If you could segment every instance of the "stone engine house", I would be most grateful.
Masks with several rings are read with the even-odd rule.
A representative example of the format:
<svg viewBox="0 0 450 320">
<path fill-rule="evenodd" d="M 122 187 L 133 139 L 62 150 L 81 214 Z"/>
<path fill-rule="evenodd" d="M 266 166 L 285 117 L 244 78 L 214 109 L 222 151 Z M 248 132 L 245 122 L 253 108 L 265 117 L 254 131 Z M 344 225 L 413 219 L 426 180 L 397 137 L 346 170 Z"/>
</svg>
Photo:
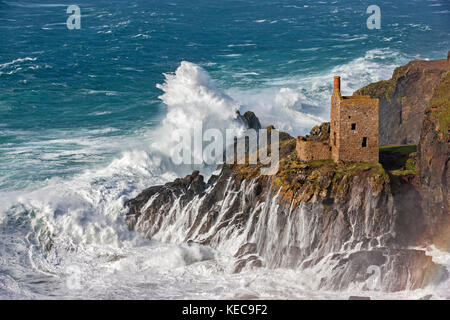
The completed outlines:
<svg viewBox="0 0 450 320">
<path fill-rule="evenodd" d="M 299 158 L 304 161 L 332 159 L 336 162 L 366 162 L 375 163 L 379 162 L 379 100 L 371 98 L 367 96 L 342 96 L 340 90 L 340 77 L 336 76 L 334 79 L 334 87 L 331 99 L 331 109 L 330 122 L 314 127 L 309 136 L 297 138 L 296 150 Z"/>
</svg>

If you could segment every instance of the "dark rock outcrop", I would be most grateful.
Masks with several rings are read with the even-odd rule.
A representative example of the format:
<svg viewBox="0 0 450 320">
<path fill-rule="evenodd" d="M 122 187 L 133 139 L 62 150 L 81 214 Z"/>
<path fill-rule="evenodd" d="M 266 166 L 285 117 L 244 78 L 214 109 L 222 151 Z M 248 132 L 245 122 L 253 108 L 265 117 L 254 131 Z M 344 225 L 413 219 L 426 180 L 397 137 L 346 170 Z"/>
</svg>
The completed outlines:
<svg viewBox="0 0 450 320">
<path fill-rule="evenodd" d="M 262 128 L 259 120 L 255 114 L 254 112 L 250 111 L 245 112 L 244 115 L 241 115 L 239 111 L 237 111 L 238 119 L 239 119 L 244 122 L 249 129 L 253 129 L 257 131 Z"/>
<path fill-rule="evenodd" d="M 125 205 L 130 208 L 130 213 L 127 217 L 127 222 L 130 229 L 134 229 L 136 225 L 140 225 L 139 221 L 145 221 L 145 225 L 137 231 L 147 231 L 146 227 L 151 229 L 155 226 L 160 226 L 162 221 L 160 217 L 159 213 L 169 210 L 174 202 L 176 202 L 183 206 L 187 205 L 194 197 L 205 192 L 206 186 L 203 176 L 199 174 L 199 171 L 195 171 L 184 178 L 179 178 L 172 182 L 167 183 L 163 186 L 154 186 L 147 189 L 140 193 L 137 197 L 126 202 Z"/>
<path fill-rule="evenodd" d="M 432 242 L 439 247 L 450 252 L 450 202 L 449 191 L 450 177 L 449 162 L 450 156 L 449 152 L 450 136 L 450 71 L 442 79 L 434 89 L 430 104 L 425 113 L 425 117 L 421 133 L 421 139 L 418 148 L 418 163 L 423 211 L 425 212 L 427 224 L 429 226 Z"/>
<path fill-rule="evenodd" d="M 261 125 L 259 120 L 253 112 L 249 111 L 246 111 L 243 116 L 246 120 L 248 124 L 249 128 L 251 128 L 257 130 L 261 129 Z"/>
<path fill-rule="evenodd" d="M 440 60 L 428 61 L 420 60 L 409 62 L 407 65 L 396 68 L 391 79 L 377 82 L 364 87 L 356 91 L 353 95 L 367 95 L 373 98 L 379 98 L 380 125 L 379 129 L 380 133 L 379 141 L 380 145 L 395 144 L 418 144 L 424 118 L 425 110 L 429 105 L 433 91 L 436 86 L 442 78 L 450 69 L 450 63 L 445 59 Z"/>
<path fill-rule="evenodd" d="M 205 185 L 193 189 L 192 184 L 198 172 L 179 180 L 174 186 L 153 187 L 143 192 L 144 196 L 127 202 L 130 209 L 127 219 L 130 229 L 145 232 L 148 237 L 170 242 L 195 242 L 216 248 L 236 258 L 234 272 L 257 267 L 274 268 L 278 267 L 311 269 L 327 267 L 328 273 L 317 282 L 320 288 L 342 290 L 355 283 L 364 288 L 372 286 L 370 269 L 375 268 L 380 273 L 375 288 L 391 291 L 419 288 L 445 276 L 445 269 L 434 264 L 424 251 L 410 248 L 418 245 L 423 225 L 423 216 L 418 200 L 410 191 L 408 182 L 393 182 L 380 165 L 358 164 L 337 165 L 329 161 L 306 163 L 299 162 L 290 145 L 296 143 L 294 139 L 280 143 L 280 152 L 283 156 L 278 173 L 274 176 L 262 176 L 258 174 L 258 166 L 242 165 L 223 165 L 219 175 L 213 175 Z"/>
<path fill-rule="evenodd" d="M 145 233 L 147 237 L 175 243 L 194 242 L 213 247 L 235 258 L 234 272 L 258 267 L 275 268 L 300 268 L 316 276 L 317 288 L 340 290 L 357 286 L 361 289 L 378 289 L 389 291 L 420 288 L 448 277 L 444 267 L 434 263 L 425 250 L 426 245 L 433 244 L 449 252 L 450 227 L 448 189 L 450 75 L 443 71 L 442 64 L 447 60 L 434 62 L 415 61 L 395 71 L 393 79 L 363 88 L 358 93 L 385 97 L 381 120 L 383 138 L 390 143 L 416 141 L 416 130 L 420 131 L 420 142 L 416 152 L 407 146 L 382 151 L 382 164 L 354 163 L 334 163 L 330 160 L 303 162 L 298 159 L 295 150 L 296 140 L 287 134 L 280 133 L 280 144 L 269 146 L 279 148 L 280 159 L 277 172 L 270 176 L 260 174 L 261 165 L 220 165 L 218 175 L 212 175 L 206 184 L 198 171 L 163 186 L 155 186 L 145 190 L 137 197 L 127 202 L 129 210 L 126 220 L 130 229 Z M 309 139 L 327 139 L 329 123 L 312 129 Z M 248 115 L 246 121 L 258 127 L 252 115 Z"/>
</svg>

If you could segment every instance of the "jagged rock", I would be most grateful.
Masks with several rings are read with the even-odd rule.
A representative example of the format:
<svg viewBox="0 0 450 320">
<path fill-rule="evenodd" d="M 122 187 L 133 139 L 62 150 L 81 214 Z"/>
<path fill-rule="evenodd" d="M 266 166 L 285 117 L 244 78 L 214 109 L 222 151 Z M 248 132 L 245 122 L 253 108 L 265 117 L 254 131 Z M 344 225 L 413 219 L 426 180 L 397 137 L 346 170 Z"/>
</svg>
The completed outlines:
<svg viewBox="0 0 450 320">
<path fill-rule="evenodd" d="M 145 231 L 151 237 L 151 230 L 156 230 L 155 226 L 161 226 L 160 214 L 171 207 L 174 202 L 178 202 L 181 207 L 190 202 L 194 197 L 204 192 L 207 186 L 202 175 L 197 170 L 184 178 L 179 178 L 162 186 L 154 186 L 145 190 L 135 198 L 128 201 L 125 204 L 129 209 L 126 219 L 129 228 L 134 229 L 138 225 L 138 231 Z M 138 220 L 147 222 L 139 228 Z"/>
<path fill-rule="evenodd" d="M 294 139 L 292 136 L 285 132 L 281 131 L 278 130 L 279 134 L 279 141 L 284 141 Z M 268 142 L 270 145 L 270 134 L 271 130 L 277 130 L 273 125 L 269 125 L 271 126 L 266 127 L 266 129 L 269 135 L 268 138 Z"/>
<path fill-rule="evenodd" d="M 367 269 L 371 266 L 378 266 L 384 274 L 378 288 L 391 291 L 420 287 L 442 278 L 446 269 L 434 264 L 425 252 L 417 250 L 409 251 L 409 247 L 418 245 L 422 232 L 423 214 L 408 184 L 391 186 L 392 182 L 378 165 L 356 164 L 339 165 L 329 162 L 296 166 L 293 162 L 285 161 L 296 154 L 292 151 L 286 155 L 276 176 L 253 176 L 254 166 L 222 165 L 220 174 L 211 177 L 206 185 L 201 184 L 201 188 L 191 188 L 192 183 L 198 179 L 198 173 L 176 181 L 175 186 L 170 184 L 148 189 L 134 201 L 129 201 L 130 212 L 127 218 L 130 228 L 143 232 L 149 237 L 171 241 L 194 242 L 216 248 L 230 248 L 229 254 L 236 257 L 234 273 L 261 266 L 272 268 L 312 268 L 318 264 L 330 266 L 330 276 L 319 282 L 321 288 L 344 289 L 354 282 L 365 285 L 368 279 Z M 297 175 L 305 176 L 303 182 L 297 185 L 290 182 Z M 154 194 L 151 190 L 163 193 L 151 201 Z M 411 277 L 406 281 L 405 274 Z"/>
<path fill-rule="evenodd" d="M 236 262 L 235 267 L 233 273 L 237 273 L 241 272 L 244 268 L 246 269 L 259 268 L 263 266 L 263 264 L 260 258 L 256 255 L 252 255 L 246 258 L 242 259 L 241 259 Z"/>
<path fill-rule="evenodd" d="M 318 141 L 316 142 L 327 141 L 328 143 L 330 136 L 330 122 L 326 122 L 319 125 L 314 126 L 310 132 L 310 134 L 305 137 L 304 136 L 304 140 L 309 141 Z"/>
<path fill-rule="evenodd" d="M 444 279 L 448 276 L 446 269 L 434 264 L 430 256 L 426 256 L 423 251 L 408 249 L 379 248 L 371 250 L 363 250 L 352 253 L 347 256 L 339 256 L 335 257 L 338 262 L 332 273 L 332 289 L 337 290 L 346 289 L 348 281 L 355 280 L 363 284 L 362 289 L 366 290 L 378 288 L 383 288 L 383 290 L 393 292 L 402 290 L 408 288 L 412 290 L 425 287 L 426 285 L 435 284 Z M 380 281 L 384 281 L 386 285 L 382 286 Z M 340 271 L 344 268 L 345 272 Z"/>
<path fill-rule="evenodd" d="M 250 111 L 245 112 L 244 115 L 241 115 L 239 111 L 237 111 L 238 119 L 240 119 L 246 124 L 247 128 L 256 130 L 257 131 L 262 128 L 259 120 L 257 116 L 256 116 L 254 112 Z"/>
<path fill-rule="evenodd" d="M 256 243 L 247 243 L 243 245 L 242 245 L 236 253 L 235 256 L 237 258 L 245 256 L 245 255 L 254 254 L 257 252 L 257 247 Z"/>
</svg>

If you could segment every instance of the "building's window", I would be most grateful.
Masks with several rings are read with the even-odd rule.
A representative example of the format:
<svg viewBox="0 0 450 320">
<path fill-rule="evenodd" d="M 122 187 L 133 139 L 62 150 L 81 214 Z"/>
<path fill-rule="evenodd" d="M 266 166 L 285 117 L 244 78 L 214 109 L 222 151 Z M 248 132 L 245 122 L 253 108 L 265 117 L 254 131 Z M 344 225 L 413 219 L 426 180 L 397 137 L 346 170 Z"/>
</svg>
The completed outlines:
<svg viewBox="0 0 450 320">
<path fill-rule="evenodd" d="M 352 117 L 349 115 L 348 118 L 349 119 Z"/>
<path fill-rule="evenodd" d="M 351 130 L 356 130 L 356 123 L 352 123 L 351 126 Z"/>
<path fill-rule="evenodd" d="M 367 137 L 363 137 L 362 142 L 362 146 L 363 148 L 367 147 Z"/>
<path fill-rule="evenodd" d="M 336 132 L 334 132 L 333 137 L 333 145 L 336 146 Z"/>
<path fill-rule="evenodd" d="M 330 146 L 329 151 L 332 151 L 332 147 L 331 148 Z"/>
</svg>

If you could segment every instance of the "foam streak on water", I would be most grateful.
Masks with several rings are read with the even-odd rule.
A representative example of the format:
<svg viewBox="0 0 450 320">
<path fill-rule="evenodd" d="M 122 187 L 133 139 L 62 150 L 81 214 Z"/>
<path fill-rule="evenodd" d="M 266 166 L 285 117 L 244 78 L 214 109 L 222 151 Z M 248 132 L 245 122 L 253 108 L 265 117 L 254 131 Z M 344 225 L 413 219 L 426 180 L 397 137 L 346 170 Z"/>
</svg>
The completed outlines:
<svg viewBox="0 0 450 320">
<path fill-rule="evenodd" d="M 27 3 L 20 1 L 0 1 L 0 177 L 0 298 L 324 298 L 347 297 L 350 293 L 316 291 L 315 275 L 288 269 L 264 269 L 238 274 L 229 273 L 234 262 L 230 248 L 217 249 L 180 244 L 176 228 L 182 221 L 166 227 L 172 232 L 151 241 L 126 229 L 123 203 L 151 185 L 161 184 L 188 173 L 192 168 L 173 166 L 167 156 L 178 141 L 172 134 L 178 130 L 191 129 L 194 120 L 203 120 L 205 128 L 242 130 L 242 124 L 236 121 L 235 111 L 254 111 L 264 126 L 271 124 L 294 135 L 306 134 L 313 125 L 328 119 L 332 75 L 341 75 L 343 93 L 348 94 L 371 82 L 390 77 L 394 68 L 412 59 L 444 57 L 449 44 L 447 1 L 422 2 L 420 11 L 408 1 L 385 1 L 382 30 L 370 33 L 365 26 L 365 5 L 360 1 L 335 1 L 331 3 L 287 0 L 282 3 L 265 0 L 241 3 L 244 8 L 230 8 L 231 3 L 218 0 L 200 0 L 198 8 L 187 1 L 174 1 L 170 5 L 157 1 L 137 0 L 120 4 L 106 0 L 78 1 L 82 11 L 82 30 L 69 32 L 65 25 L 66 15 L 63 4 L 52 4 L 47 1 L 31 0 Z M 387 295 L 376 292 L 366 293 L 374 297 L 413 298 L 429 293 L 448 299 L 448 284 L 436 288 Z M 437 260 L 449 266 L 447 254 L 430 251 Z M 204 167 L 202 172 L 209 174 L 215 167 Z"/>
</svg>

